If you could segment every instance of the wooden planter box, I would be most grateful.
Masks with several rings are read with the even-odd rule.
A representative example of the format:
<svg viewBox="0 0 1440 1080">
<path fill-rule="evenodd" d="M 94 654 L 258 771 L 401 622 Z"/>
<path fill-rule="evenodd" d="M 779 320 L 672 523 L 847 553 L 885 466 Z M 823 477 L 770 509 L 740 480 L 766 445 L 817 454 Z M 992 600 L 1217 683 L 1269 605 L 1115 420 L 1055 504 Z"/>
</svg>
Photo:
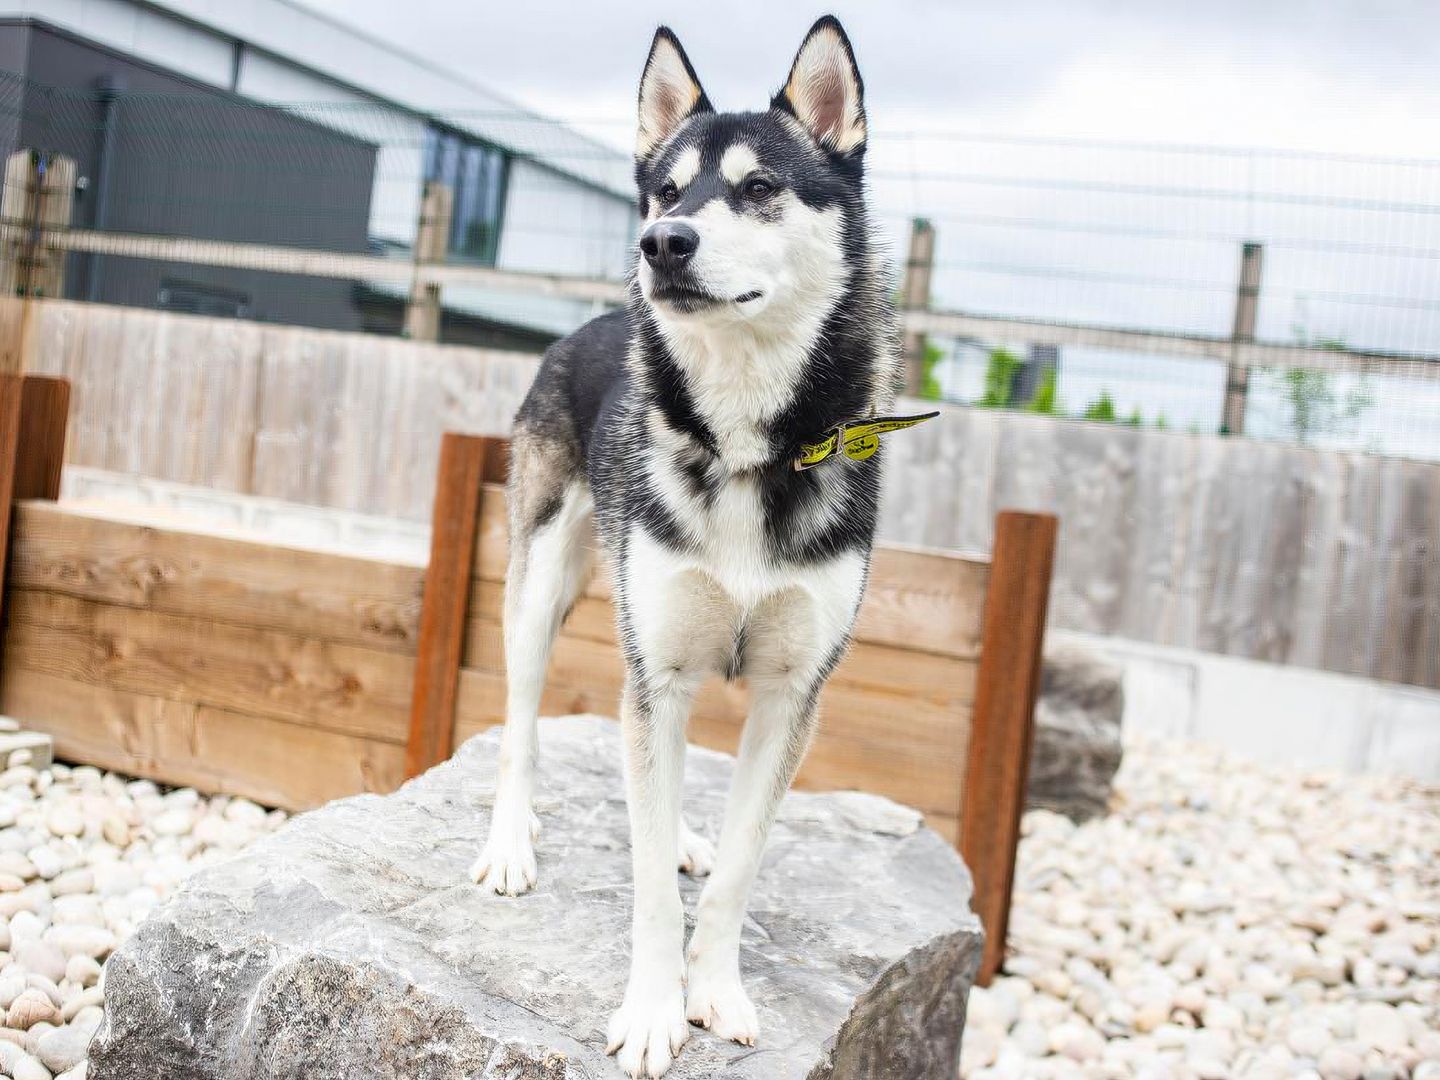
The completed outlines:
<svg viewBox="0 0 1440 1080">
<path fill-rule="evenodd" d="M 280 544 L 272 537 L 219 529 L 164 510 L 55 502 L 63 434 L 63 381 L 5 376 L 0 387 L 0 472 L 19 498 L 3 500 L 12 517 L 4 599 L 6 626 L 0 663 L 0 709 L 53 736 L 59 757 L 298 810 L 359 791 L 386 791 L 449 754 L 458 741 L 503 721 L 505 694 L 500 616 L 507 548 L 503 441 L 458 435 L 444 436 L 429 567 Z M 998 965 L 1023 794 L 1055 531 L 1054 518 L 1004 512 L 997 521 L 994 560 L 888 546 L 878 548 L 853 647 L 824 691 L 820 732 L 799 776 L 800 787 L 873 791 L 918 808 L 933 827 L 960 846 L 976 878 L 976 906 L 995 943 L 986 970 Z M 615 641 L 608 577 L 602 571 L 572 612 L 555 646 L 542 712 L 615 714 L 624 670 Z M 700 744 L 734 753 L 747 706 L 744 688 L 716 680 L 697 699 L 689 735 Z"/>
</svg>

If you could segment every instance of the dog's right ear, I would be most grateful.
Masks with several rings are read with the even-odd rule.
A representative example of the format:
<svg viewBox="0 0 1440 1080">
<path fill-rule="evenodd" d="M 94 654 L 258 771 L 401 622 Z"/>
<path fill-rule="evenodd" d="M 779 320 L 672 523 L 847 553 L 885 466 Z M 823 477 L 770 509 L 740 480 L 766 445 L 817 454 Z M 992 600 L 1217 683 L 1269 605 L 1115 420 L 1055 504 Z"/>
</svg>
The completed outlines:
<svg viewBox="0 0 1440 1080">
<path fill-rule="evenodd" d="M 668 27 L 661 26 L 656 32 L 642 76 L 639 93 L 638 126 L 636 158 L 643 161 L 673 134 L 683 121 L 694 114 L 714 111 L 678 39 Z"/>
</svg>

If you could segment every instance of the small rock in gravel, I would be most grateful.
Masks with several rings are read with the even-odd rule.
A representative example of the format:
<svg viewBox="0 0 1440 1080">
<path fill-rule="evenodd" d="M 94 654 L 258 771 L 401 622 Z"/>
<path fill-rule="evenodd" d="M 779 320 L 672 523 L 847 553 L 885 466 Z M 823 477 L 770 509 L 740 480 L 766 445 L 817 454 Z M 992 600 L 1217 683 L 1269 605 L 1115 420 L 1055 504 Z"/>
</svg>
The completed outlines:
<svg viewBox="0 0 1440 1080">
<path fill-rule="evenodd" d="M 103 991 L 97 986 L 93 986 L 84 990 L 63 1006 L 61 1013 L 62 1022 L 69 1023 L 88 1008 L 103 1006 L 104 1000 Z"/>
<path fill-rule="evenodd" d="M 94 891 L 94 872 L 85 866 L 63 871 L 50 882 L 50 894 L 57 897 L 76 894 L 88 894 Z"/>
<path fill-rule="evenodd" d="M 28 972 L 41 975 L 53 983 L 57 983 L 64 978 L 66 965 L 66 955 L 53 944 L 41 940 L 28 942 L 17 947 L 13 954 L 15 962 Z"/>
<path fill-rule="evenodd" d="M 1092 1061 L 1100 1058 L 1103 1052 L 1105 1040 L 1099 1033 L 1089 1026 L 1079 1022 L 1069 1022 L 1059 1026 L 1050 1032 L 1050 1045 L 1056 1053 L 1078 1062 Z"/>
<path fill-rule="evenodd" d="M 54 806 L 47 815 L 46 824 L 52 834 L 58 837 L 78 837 L 84 830 L 85 824 L 84 817 L 79 808 L 71 802 L 65 802 Z"/>
<path fill-rule="evenodd" d="M 99 1021 L 92 1019 L 88 1022 L 77 1021 L 46 1033 L 37 1041 L 36 1056 L 51 1072 L 63 1072 L 75 1066 L 84 1059 L 87 1048 Z"/>
<path fill-rule="evenodd" d="M 1345 1048 L 1337 1045 L 1329 1047 L 1321 1054 L 1317 1063 L 1317 1069 L 1324 1080 L 1361 1080 L 1364 1069 L 1363 1061 L 1360 1056 Z"/>
<path fill-rule="evenodd" d="M 41 1022 L 50 1022 L 58 1018 L 58 1013 L 49 996 L 42 990 L 30 988 L 23 991 L 11 1004 L 6 1015 L 5 1025 L 16 1030 L 24 1031 Z"/>
<path fill-rule="evenodd" d="M 42 1063 L 27 1054 L 18 1061 L 11 1071 L 13 1080 L 52 1080 L 52 1074 Z"/>
<path fill-rule="evenodd" d="M 131 838 L 130 827 L 123 817 L 112 814 L 104 818 L 101 825 L 103 839 L 118 848 L 124 848 L 129 845 Z"/>
<path fill-rule="evenodd" d="M 97 959 L 107 955 L 115 948 L 117 942 L 114 933 L 104 927 L 77 923 L 54 926 L 46 934 L 46 940 L 66 958 L 77 955 L 82 955 Z M 64 963 L 62 959 L 61 976 L 64 971 Z"/>
<path fill-rule="evenodd" d="M 1373 1048 L 1384 1052 L 1398 1053 L 1408 1045 L 1408 1035 L 1403 1018 L 1393 1006 L 1380 1002 L 1364 1002 L 1357 1010 L 1355 1024 L 1356 1039 L 1367 1048 Z"/>
<path fill-rule="evenodd" d="M 166 811 L 155 818 L 151 822 L 151 829 L 158 836 L 163 837 L 180 836 L 190 832 L 194 822 L 194 815 L 188 808 L 178 807 Z"/>
<path fill-rule="evenodd" d="M 51 847 L 47 845 L 34 847 L 26 853 L 36 873 L 42 878 L 48 880 L 57 876 L 66 868 L 62 857 Z"/>
<path fill-rule="evenodd" d="M 66 964 L 65 973 L 65 979 L 82 987 L 93 986 L 98 980 L 102 969 L 100 963 L 95 959 L 85 954 L 75 954 L 70 957 Z"/>
</svg>

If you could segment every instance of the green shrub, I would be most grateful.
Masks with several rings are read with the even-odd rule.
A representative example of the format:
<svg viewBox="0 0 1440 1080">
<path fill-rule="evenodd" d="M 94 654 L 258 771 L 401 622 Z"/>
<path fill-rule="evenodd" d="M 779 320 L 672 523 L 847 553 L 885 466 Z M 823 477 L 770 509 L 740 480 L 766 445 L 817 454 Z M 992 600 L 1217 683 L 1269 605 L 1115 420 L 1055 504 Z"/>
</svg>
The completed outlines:
<svg viewBox="0 0 1440 1080">
<path fill-rule="evenodd" d="M 1108 390 L 1102 389 L 1099 397 L 1087 406 L 1082 415 L 1085 420 L 1104 422 L 1115 422 L 1117 418 L 1114 402 Z"/>
</svg>

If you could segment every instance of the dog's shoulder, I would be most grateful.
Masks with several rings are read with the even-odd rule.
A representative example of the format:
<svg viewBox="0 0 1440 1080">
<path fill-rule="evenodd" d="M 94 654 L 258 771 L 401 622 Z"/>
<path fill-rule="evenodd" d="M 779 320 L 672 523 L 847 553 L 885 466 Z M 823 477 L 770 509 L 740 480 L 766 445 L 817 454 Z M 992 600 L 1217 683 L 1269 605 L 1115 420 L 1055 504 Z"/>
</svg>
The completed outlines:
<svg viewBox="0 0 1440 1080">
<path fill-rule="evenodd" d="M 533 382 L 516 416 L 516 423 L 532 429 L 566 428 L 583 444 L 588 443 L 597 418 L 605 404 L 622 388 L 626 378 L 625 360 L 631 335 L 630 314 L 626 308 L 621 308 L 595 318 L 547 348 Z"/>
</svg>

